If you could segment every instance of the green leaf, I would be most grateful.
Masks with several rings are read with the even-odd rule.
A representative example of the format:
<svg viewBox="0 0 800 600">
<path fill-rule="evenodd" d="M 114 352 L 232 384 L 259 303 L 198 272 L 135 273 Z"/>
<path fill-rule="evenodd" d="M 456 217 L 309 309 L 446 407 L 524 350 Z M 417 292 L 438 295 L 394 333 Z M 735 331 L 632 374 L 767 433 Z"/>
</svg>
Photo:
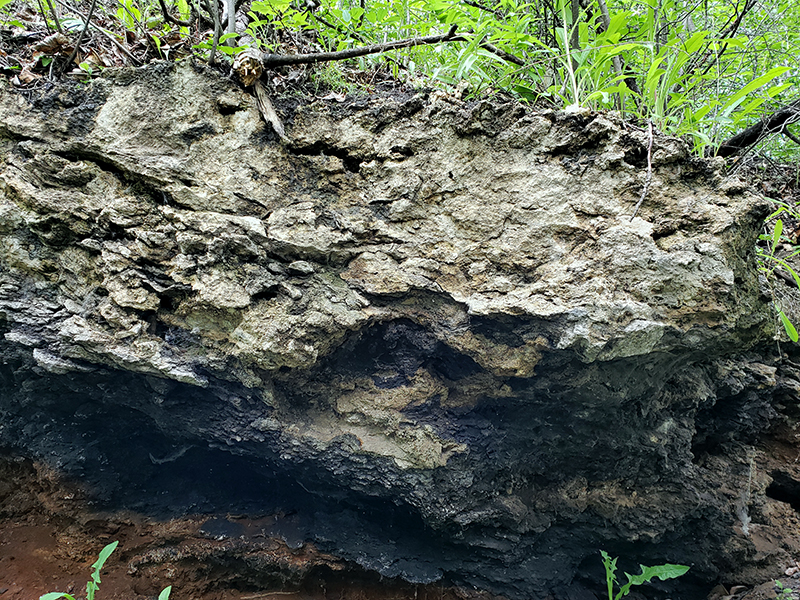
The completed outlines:
<svg viewBox="0 0 800 600">
<path fill-rule="evenodd" d="M 783 230 L 783 223 L 781 219 L 778 219 L 775 224 L 774 230 L 772 236 L 772 250 L 774 254 L 776 247 L 780 240 L 781 235 Z"/>
<path fill-rule="evenodd" d="M 105 563 L 113 552 L 117 547 L 120 541 L 114 541 L 103 548 L 99 554 L 97 561 L 91 567 L 97 571 L 99 571 L 103 567 Z"/>
<path fill-rule="evenodd" d="M 68 600 L 75 600 L 74 597 L 69 594 L 65 593 L 51 592 L 53 593 L 48 593 L 40 596 L 39 600 L 58 600 L 62 598 L 66 598 Z"/>
<path fill-rule="evenodd" d="M 537 99 L 538 95 L 535 90 L 525 85 L 521 84 L 516 84 L 511 88 L 523 98 L 529 102 L 533 102 Z"/>
<path fill-rule="evenodd" d="M 92 566 L 93 570 L 91 576 L 93 580 L 87 583 L 87 594 L 88 600 L 93 600 L 95 592 L 99 589 L 99 584 L 101 583 L 100 572 L 106 562 L 118 545 L 119 541 L 114 541 L 103 548 L 99 554 L 98 558 Z"/>
<path fill-rule="evenodd" d="M 773 257 L 773 259 L 786 269 L 794 279 L 799 289 L 800 287 L 800 277 L 792 267 L 782 259 L 778 259 Z"/>
<path fill-rule="evenodd" d="M 683 575 L 689 570 L 689 566 L 670 564 L 665 564 L 651 567 L 640 565 L 642 572 L 641 574 L 633 576 L 627 573 L 624 573 L 628 579 L 627 583 L 621 587 L 615 599 L 618 600 L 629 593 L 631 586 L 647 583 L 657 576 L 661 581 L 679 577 Z"/>
<path fill-rule="evenodd" d="M 601 555 L 606 573 L 606 579 L 608 596 L 609 600 L 613 600 L 613 585 L 617 582 L 616 575 L 615 576 L 617 558 L 611 559 L 609 555 L 605 551 L 601 550 Z"/>
<path fill-rule="evenodd" d="M 73 32 L 77 32 L 85 28 L 85 22 L 79 18 L 73 17 L 66 17 L 68 18 L 63 18 L 59 21 L 62 27 L 68 31 Z"/>
<path fill-rule="evenodd" d="M 790 67 L 785 67 L 781 66 L 772 68 L 768 72 L 752 81 L 746 85 L 740 90 L 728 99 L 723 108 L 730 113 L 747 95 L 768 83 L 774 79 L 790 70 Z"/>
<path fill-rule="evenodd" d="M 796 329 L 793 325 L 789 319 L 781 309 L 778 312 L 786 332 L 791 341 L 796 343 L 800 338 Z"/>
<path fill-rule="evenodd" d="M 170 593 L 171 593 L 172 586 L 168 586 L 162 590 L 158 597 L 158 600 L 169 600 Z"/>
<path fill-rule="evenodd" d="M 785 211 L 789 211 L 787 206 L 780 206 L 777 210 L 770 214 L 765 220 L 765 221 L 769 221 Z"/>
</svg>

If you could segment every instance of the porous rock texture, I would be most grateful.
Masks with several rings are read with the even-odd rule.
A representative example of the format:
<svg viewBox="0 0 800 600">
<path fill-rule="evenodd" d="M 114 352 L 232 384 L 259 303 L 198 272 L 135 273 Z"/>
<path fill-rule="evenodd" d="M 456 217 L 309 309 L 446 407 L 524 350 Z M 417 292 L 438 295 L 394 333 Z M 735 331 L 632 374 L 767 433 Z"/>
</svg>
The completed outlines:
<svg viewBox="0 0 800 600">
<path fill-rule="evenodd" d="M 740 182 L 723 179 L 714 163 L 689 158 L 682 142 L 658 136 L 652 145 L 652 179 L 639 215 L 630 219 L 648 176 L 648 130 L 620 123 L 614 115 L 529 111 L 513 102 L 464 103 L 441 94 L 395 93 L 330 102 L 293 97 L 275 99 L 290 141 L 281 141 L 261 118 L 252 97 L 228 80 L 190 65 L 154 64 L 144 69 L 110 71 L 88 85 L 61 86 L 23 96 L 0 83 L 0 445 L 22 452 L 85 484 L 99 506 L 162 515 L 239 512 L 295 514 L 285 543 L 311 544 L 386 576 L 424 583 L 444 579 L 516 598 L 582 598 L 603 580 L 598 549 L 645 564 L 668 561 L 693 565 L 690 574 L 670 588 L 696 591 L 756 553 L 747 531 L 752 507 L 770 480 L 756 476 L 746 446 L 775 418 L 770 398 L 779 378 L 777 367 L 747 350 L 772 337 L 775 317 L 760 290 L 752 251 L 765 205 Z"/>
</svg>

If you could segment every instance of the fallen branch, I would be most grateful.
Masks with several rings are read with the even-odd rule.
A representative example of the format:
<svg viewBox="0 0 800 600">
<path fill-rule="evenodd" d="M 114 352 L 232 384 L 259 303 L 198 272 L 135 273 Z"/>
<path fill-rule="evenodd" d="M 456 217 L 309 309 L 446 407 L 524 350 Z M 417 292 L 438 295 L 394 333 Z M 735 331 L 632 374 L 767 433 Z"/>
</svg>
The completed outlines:
<svg viewBox="0 0 800 600">
<path fill-rule="evenodd" d="M 273 68 L 284 66 L 336 61 L 349 59 L 393 50 L 453 41 L 458 41 L 455 32 L 458 27 L 454 24 L 446 34 L 400 40 L 355 48 L 334 52 L 326 52 L 306 54 L 279 55 L 264 53 L 261 57 L 261 61 L 264 68 Z"/>
<path fill-rule="evenodd" d="M 716 154 L 717 156 L 728 157 L 736 155 L 753 146 L 769 135 L 775 133 L 783 133 L 785 126 L 800 120 L 800 99 L 798 99 L 737 134 L 722 142 Z"/>
<path fill-rule="evenodd" d="M 522 67 L 526 64 L 524 60 L 497 47 L 488 42 L 481 42 L 479 46 L 488 50 L 502 59 Z M 455 39 L 451 41 L 460 41 Z M 463 41 L 467 41 L 465 38 Z"/>
<path fill-rule="evenodd" d="M 406 39 L 360 47 L 334 52 L 325 52 L 306 54 L 280 55 L 264 53 L 261 58 L 264 69 L 285 66 L 337 61 L 343 60 L 400 49 L 446 42 L 466 42 L 471 41 L 462 35 L 456 35 L 457 26 L 453 25 L 449 31 L 445 34 Z M 522 66 L 526 64 L 524 60 L 499 48 L 488 42 L 483 42 L 478 45 L 495 54 L 504 60 Z"/>
<path fill-rule="evenodd" d="M 78 52 L 85 33 L 89 27 L 90 22 L 98 0 L 92 0 L 88 14 L 83 27 L 80 32 L 74 48 L 67 61 L 60 71 L 62 74 L 66 69 L 74 60 Z"/>
<path fill-rule="evenodd" d="M 792 141 L 796 144 L 800 145 L 800 138 L 792 133 L 788 128 L 788 124 L 784 123 L 781 129 L 781 133 L 786 136 Z"/>
<path fill-rule="evenodd" d="M 265 121 L 270 124 L 275 132 L 281 140 L 287 143 L 291 141 L 286 135 L 284 127 L 272 104 L 271 100 L 264 86 L 260 80 L 256 80 L 254 85 L 256 94 L 257 105 L 261 114 Z"/>
</svg>

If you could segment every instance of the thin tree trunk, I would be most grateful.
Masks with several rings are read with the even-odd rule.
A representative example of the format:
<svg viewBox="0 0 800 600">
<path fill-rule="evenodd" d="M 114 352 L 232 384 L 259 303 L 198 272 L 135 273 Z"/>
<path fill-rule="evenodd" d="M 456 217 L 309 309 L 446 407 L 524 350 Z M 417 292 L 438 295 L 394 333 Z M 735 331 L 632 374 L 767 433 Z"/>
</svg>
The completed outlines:
<svg viewBox="0 0 800 600">
<path fill-rule="evenodd" d="M 227 25 L 226 32 L 227 34 L 236 33 L 236 11 L 235 0 L 226 0 L 227 12 Z M 233 38 L 229 38 L 227 42 L 229 46 L 235 46 L 236 44 Z"/>
<path fill-rule="evenodd" d="M 617 55 L 612 58 L 613 67 L 618 76 L 623 79 L 630 90 L 637 94 L 641 93 L 637 83 L 634 77 L 624 77 L 624 73 L 622 59 Z M 598 0 L 598 4 L 602 17 L 604 26 L 603 30 L 606 31 L 610 28 L 610 14 L 605 0 Z"/>
</svg>

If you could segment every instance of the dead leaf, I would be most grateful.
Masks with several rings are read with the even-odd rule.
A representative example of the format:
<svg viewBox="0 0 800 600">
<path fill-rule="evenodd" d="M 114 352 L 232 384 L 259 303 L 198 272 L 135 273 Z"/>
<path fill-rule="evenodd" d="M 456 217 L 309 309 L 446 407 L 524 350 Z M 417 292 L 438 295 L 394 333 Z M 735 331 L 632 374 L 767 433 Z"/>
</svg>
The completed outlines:
<svg viewBox="0 0 800 600">
<path fill-rule="evenodd" d="M 15 17 L 19 19 L 29 21 L 35 21 L 38 17 L 37 13 L 31 7 L 27 6 L 23 6 L 23 8 L 16 13 Z"/>
<path fill-rule="evenodd" d="M 35 81 L 42 76 L 32 73 L 26 66 L 15 78 L 23 85 L 29 84 Z"/>
<path fill-rule="evenodd" d="M 733 586 L 729 591 L 730 595 L 733 596 L 738 594 L 747 590 L 747 586 L 738 585 L 740 586 Z"/>
<path fill-rule="evenodd" d="M 70 42 L 68 38 L 63 33 L 55 33 L 46 37 L 46 38 L 32 46 L 33 53 L 52 54 L 61 51 L 64 47 L 69 46 Z"/>
</svg>

